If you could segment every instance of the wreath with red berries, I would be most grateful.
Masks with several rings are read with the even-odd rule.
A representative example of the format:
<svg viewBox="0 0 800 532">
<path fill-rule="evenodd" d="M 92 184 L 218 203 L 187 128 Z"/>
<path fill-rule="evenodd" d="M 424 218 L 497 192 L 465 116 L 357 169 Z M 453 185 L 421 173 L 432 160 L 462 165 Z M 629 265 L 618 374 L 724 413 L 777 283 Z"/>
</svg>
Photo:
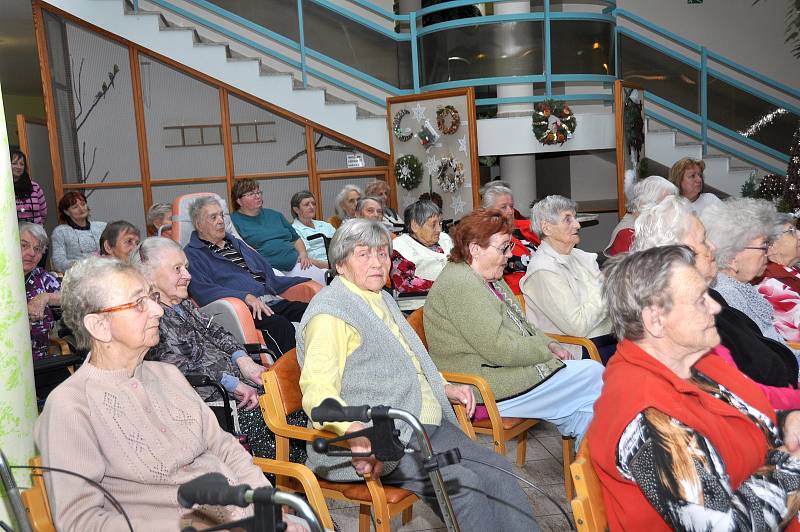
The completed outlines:
<svg viewBox="0 0 800 532">
<path fill-rule="evenodd" d="M 562 101 L 550 100 L 536 104 L 532 119 L 532 129 L 534 134 L 538 141 L 545 145 L 553 145 L 557 144 L 562 145 L 571 137 L 577 126 L 576 119 L 570 108 Z"/>
</svg>

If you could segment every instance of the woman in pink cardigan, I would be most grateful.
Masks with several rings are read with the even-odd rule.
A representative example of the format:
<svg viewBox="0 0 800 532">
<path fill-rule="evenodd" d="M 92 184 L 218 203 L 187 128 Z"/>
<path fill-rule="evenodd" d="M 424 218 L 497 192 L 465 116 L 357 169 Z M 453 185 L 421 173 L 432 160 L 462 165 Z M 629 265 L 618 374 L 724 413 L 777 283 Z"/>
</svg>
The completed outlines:
<svg viewBox="0 0 800 532">
<path fill-rule="evenodd" d="M 175 532 L 184 526 L 203 527 L 246 517 L 250 510 L 236 507 L 203 506 L 187 511 L 177 503 L 178 486 L 208 472 L 221 472 L 231 484 L 246 484 L 256 488 L 269 483 L 236 438 L 221 429 L 215 417 L 175 366 L 158 362 L 142 362 L 146 351 L 159 342 L 159 319 L 163 313 L 157 293 L 133 267 L 113 259 L 90 257 L 75 264 L 67 273 L 62 284 L 63 317 L 82 347 L 91 349 L 84 365 L 51 393 L 35 426 L 35 442 L 42 455 L 43 465 L 78 472 L 106 488 L 123 507 L 134 530 Z M 89 532 L 129 530 L 125 518 L 104 498 L 103 493 L 81 478 L 57 473 L 44 474 L 55 526 L 59 530 Z M 303 530 L 292 523 L 288 530 Z"/>
</svg>

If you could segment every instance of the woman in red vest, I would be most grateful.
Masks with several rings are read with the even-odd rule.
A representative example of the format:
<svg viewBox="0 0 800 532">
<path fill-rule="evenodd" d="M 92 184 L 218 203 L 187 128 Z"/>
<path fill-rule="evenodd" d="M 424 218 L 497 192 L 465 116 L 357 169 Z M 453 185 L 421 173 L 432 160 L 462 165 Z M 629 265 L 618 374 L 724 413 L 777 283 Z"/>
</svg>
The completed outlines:
<svg viewBox="0 0 800 532">
<path fill-rule="evenodd" d="M 800 495 L 800 412 L 775 412 L 757 385 L 718 356 L 706 356 L 720 341 L 713 318 L 721 308 L 709 295 L 707 282 L 694 266 L 694 252 L 683 246 L 663 246 L 613 259 L 606 269 L 605 295 L 620 344 L 605 371 L 603 393 L 595 405 L 595 416 L 587 435 L 589 450 L 603 488 L 610 530 L 755 530 L 800 529 L 796 516 Z"/>
</svg>

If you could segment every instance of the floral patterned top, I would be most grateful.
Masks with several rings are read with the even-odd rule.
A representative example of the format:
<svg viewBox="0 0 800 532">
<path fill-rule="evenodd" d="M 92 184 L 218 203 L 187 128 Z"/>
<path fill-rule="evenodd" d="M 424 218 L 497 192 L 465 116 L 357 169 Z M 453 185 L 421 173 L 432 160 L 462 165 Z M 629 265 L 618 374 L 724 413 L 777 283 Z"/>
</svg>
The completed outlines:
<svg viewBox="0 0 800 532">
<path fill-rule="evenodd" d="M 48 356 L 49 340 L 49 335 L 55 322 L 51 307 L 45 307 L 44 318 L 30 323 L 30 331 L 33 359 L 38 360 Z M 25 282 L 26 294 L 26 299 L 28 302 L 36 296 L 42 293 L 52 293 L 60 291 L 60 283 L 56 277 L 43 269 L 44 268 L 36 267 L 26 276 Z"/>
<path fill-rule="evenodd" d="M 800 342 L 800 294 L 788 282 L 796 282 L 799 274 L 794 270 L 775 263 L 769 263 L 763 277 L 756 285 L 758 291 L 771 305 L 774 311 L 774 327 L 785 340 L 792 342 Z"/>
<path fill-rule="evenodd" d="M 428 292 L 433 284 L 434 281 L 415 276 L 416 265 L 396 251 L 392 251 L 392 258 L 391 278 L 394 288 L 400 293 L 411 293 Z M 438 243 L 428 248 L 438 253 L 445 253 L 442 248 Z"/>
</svg>

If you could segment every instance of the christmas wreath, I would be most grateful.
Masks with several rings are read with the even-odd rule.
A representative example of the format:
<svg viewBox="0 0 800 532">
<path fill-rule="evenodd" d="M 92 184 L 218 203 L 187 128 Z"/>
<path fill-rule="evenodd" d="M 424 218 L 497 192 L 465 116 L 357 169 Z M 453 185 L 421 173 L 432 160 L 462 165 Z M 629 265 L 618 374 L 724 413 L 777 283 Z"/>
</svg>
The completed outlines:
<svg viewBox="0 0 800 532">
<path fill-rule="evenodd" d="M 452 193 L 458 190 L 463 186 L 465 179 L 464 175 L 465 173 L 463 163 L 451 156 L 441 159 L 434 173 L 438 185 L 443 191 Z"/>
<path fill-rule="evenodd" d="M 422 165 L 418 158 L 413 155 L 409 154 L 397 159 L 394 170 L 397 183 L 408 191 L 418 187 L 422 180 Z"/>
<path fill-rule="evenodd" d="M 406 109 L 402 109 L 394 115 L 392 125 L 392 130 L 394 135 L 399 141 L 404 142 L 409 141 L 413 136 L 413 131 L 409 128 L 405 128 L 405 131 L 401 127 L 401 123 L 403 118 L 411 113 Z"/>
<path fill-rule="evenodd" d="M 574 115 L 570 109 L 564 102 L 549 100 L 537 104 L 533 114 L 532 125 L 532 129 L 535 136 L 542 144 L 549 145 L 557 144 L 562 145 L 572 135 L 576 128 L 576 120 Z"/>
<path fill-rule="evenodd" d="M 448 135 L 453 134 L 460 128 L 460 117 L 459 113 L 453 105 L 447 105 L 438 108 L 436 113 L 437 121 L 437 127 L 443 134 Z M 450 125 L 446 126 L 446 122 L 448 115 L 450 118 Z"/>
</svg>

